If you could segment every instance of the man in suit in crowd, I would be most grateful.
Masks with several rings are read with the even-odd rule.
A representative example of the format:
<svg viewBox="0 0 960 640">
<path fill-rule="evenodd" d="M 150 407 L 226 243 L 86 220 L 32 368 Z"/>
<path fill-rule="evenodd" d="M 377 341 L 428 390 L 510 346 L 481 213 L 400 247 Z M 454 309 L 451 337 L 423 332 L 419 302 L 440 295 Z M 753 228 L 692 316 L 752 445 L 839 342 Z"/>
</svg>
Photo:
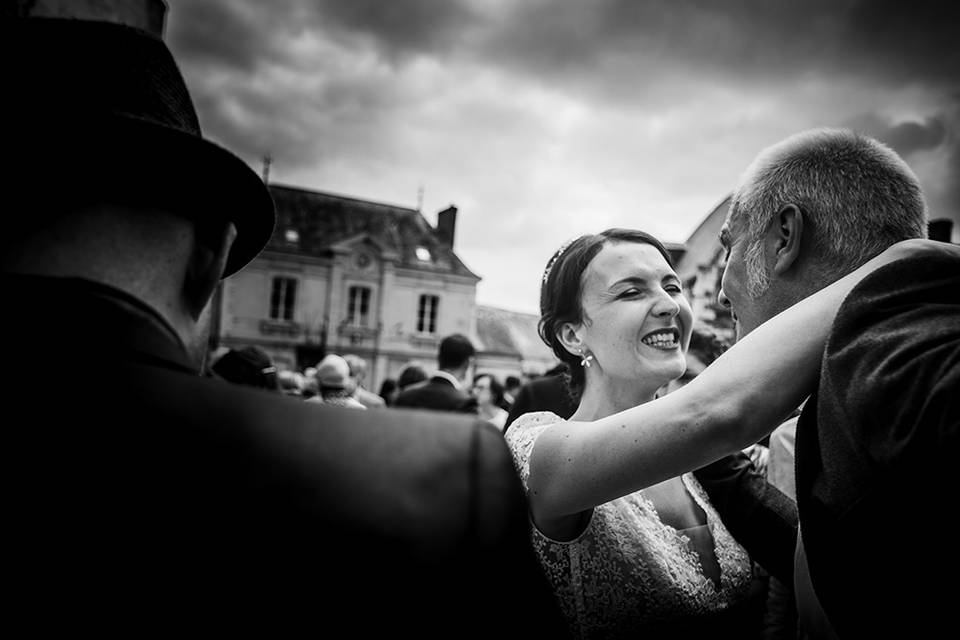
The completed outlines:
<svg viewBox="0 0 960 640">
<path fill-rule="evenodd" d="M 505 431 L 517 418 L 525 413 L 536 411 L 550 411 L 564 419 L 569 418 L 576 409 L 576 404 L 568 389 L 566 373 L 567 367 L 566 363 L 560 363 L 542 375 L 529 381 L 521 386 L 507 417 Z"/>
<path fill-rule="evenodd" d="M 948 538 L 959 484 L 956 471 L 960 405 L 960 255 L 945 245 L 937 252 L 891 263 L 864 279 L 848 296 L 838 313 L 824 353 L 818 389 L 805 403 L 796 430 L 796 487 L 801 536 L 795 548 L 795 585 L 802 629 L 812 637 L 904 637 L 955 626 L 952 606 L 960 592 L 952 579 L 960 568 Z M 898 155 L 875 140 L 842 129 L 805 131 L 763 151 L 749 167 L 732 199 L 721 239 L 729 254 L 718 299 L 732 310 L 740 336 L 852 270 L 897 241 L 926 235 L 926 206 L 917 178 Z"/>
<path fill-rule="evenodd" d="M 6 384 L 5 406 L 19 426 L 8 429 L 7 553 L 4 564 L 12 626 L 43 630 L 133 635 L 193 630 L 202 633 L 333 632 L 365 637 L 398 636 L 434 637 L 563 634 L 563 621 L 531 549 L 523 494 L 503 439 L 474 418 L 426 413 L 332 409 L 202 376 L 213 293 L 222 281 L 253 259 L 272 235 L 274 207 L 264 183 L 238 157 L 203 138 L 187 87 L 159 33 L 103 21 L 61 18 L 63 3 L 23 2 L 2 25 L 9 96 L 7 152 L 18 161 L 11 166 L 0 279 L 5 299 L 18 305 L 0 316 L 17 372 Z M 55 363 L 68 363 L 74 374 L 53 396 L 35 382 Z"/>
<path fill-rule="evenodd" d="M 469 338 L 461 334 L 453 334 L 441 339 L 438 352 L 438 370 L 429 380 L 406 389 L 398 395 L 395 407 L 419 408 L 450 412 L 477 413 L 477 400 L 463 388 L 473 364 L 476 350 Z"/>
</svg>

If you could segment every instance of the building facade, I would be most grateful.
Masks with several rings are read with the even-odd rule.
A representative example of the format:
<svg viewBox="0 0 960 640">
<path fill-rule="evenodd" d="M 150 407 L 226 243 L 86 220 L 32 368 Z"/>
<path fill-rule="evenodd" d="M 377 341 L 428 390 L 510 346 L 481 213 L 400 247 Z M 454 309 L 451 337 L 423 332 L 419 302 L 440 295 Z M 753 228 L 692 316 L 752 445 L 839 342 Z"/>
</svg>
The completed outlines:
<svg viewBox="0 0 960 640">
<path fill-rule="evenodd" d="M 338 195 L 273 184 L 269 186 L 277 208 L 277 222 L 272 239 L 259 257 L 243 270 L 223 283 L 216 300 L 212 346 L 224 348 L 254 344 L 266 350 L 281 368 L 301 370 L 316 363 L 325 353 L 356 354 L 368 361 L 367 386 L 375 391 L 386 377 L 394 377 L 411 361 L 433 369 L 440 338 L 455 332 L 476 338 L 476 286 L 480 278 L 466 267 L 453 250 L 458 210 L 453 205 L 440 212 L 436 229 L 417 210 Z"/>
</svg>

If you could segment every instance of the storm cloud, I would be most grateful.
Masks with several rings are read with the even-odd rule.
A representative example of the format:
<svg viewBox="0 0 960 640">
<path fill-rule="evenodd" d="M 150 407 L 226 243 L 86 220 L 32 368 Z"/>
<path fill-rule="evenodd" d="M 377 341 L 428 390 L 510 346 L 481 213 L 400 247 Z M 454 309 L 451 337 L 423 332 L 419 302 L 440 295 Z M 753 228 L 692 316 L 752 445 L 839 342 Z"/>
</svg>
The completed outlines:
<svg viewBox="0 0 960 640">
<path fill-rule="evenodd" d="M 487 0 L 279 0 L 171 0 L 166 36 L 192 90 L 205 134 L 230 148 L 259 170 L 264 154 L 273 156 L 272 180 L 414 207 L 419 189 L 425 187 L 423 210 L 428 217 L 451 202 L 461 207 L 457 252 L 484 279 L 477 294 L 482 303 L 535 312 L 537 273 L 557 245 L 573 235 L 610 226 L 642 227 L 669 241 L 683 241 L 733 184 L 758 150 L 800 130 L 817 126 L 851 126 L 895 147 L 918 173 L 935 215 L 960 221 L 960 45 L 960 3 L 924 1 L 815 0 L 801 3 L 778 0 L 597 0 L 590 2 Z"/>
</svg>

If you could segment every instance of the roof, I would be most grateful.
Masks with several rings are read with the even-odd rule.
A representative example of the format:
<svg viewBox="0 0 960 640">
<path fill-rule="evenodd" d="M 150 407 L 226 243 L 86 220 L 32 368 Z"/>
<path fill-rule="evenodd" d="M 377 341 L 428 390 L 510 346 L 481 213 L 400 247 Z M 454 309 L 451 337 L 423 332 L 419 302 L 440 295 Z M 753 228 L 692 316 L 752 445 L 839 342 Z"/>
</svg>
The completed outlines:
<svg viewBox="0 0 960 640">
<path fill-rule="evenodd" d="M 543 342 L 539 336 L 537 325 L 539 321 L 539 315 L 511 311 L 487 306 L 477 305 L 476 310 L 477 335 L 481 344 L 478 349 L 486 352 L 519 355 L 522 359 L 555 360 L 555 355 Z"/>
<path fill-rule="evenodd" d="M 439 237 L 436 231 L 418 210 L 340 195 L 269 183 L 268 187 L 277 209 L 277 220 L 273 235 L 266 247 L 268 251 L 317 257 L 329 257 L 333 244 L 360 236 L 367 236 L 385 252 L 394 252 L 398 257 L 397 265 L 416 269 L 455 274 L 479 279 Z M 416 250 L 421 247 L 429 250 L 430 260 L 419 259 Z M 291 242 L 286 238 L 290 230 L 296 231 L 298 240 Z"/>
<path fill-rule="evenodd" d="M 684 281 L 697 273 L 700 267 L 706 265 L 714 263 L 718 257 L 718 253 L 722 256 L 722 247 L 719 241 L 719 233 L 725 221 L 731 197 L 727 194 L 701 222 L 686 241 L 686 250 L 683 256 L 676 264 L 676 272 Z"/>
</svg>

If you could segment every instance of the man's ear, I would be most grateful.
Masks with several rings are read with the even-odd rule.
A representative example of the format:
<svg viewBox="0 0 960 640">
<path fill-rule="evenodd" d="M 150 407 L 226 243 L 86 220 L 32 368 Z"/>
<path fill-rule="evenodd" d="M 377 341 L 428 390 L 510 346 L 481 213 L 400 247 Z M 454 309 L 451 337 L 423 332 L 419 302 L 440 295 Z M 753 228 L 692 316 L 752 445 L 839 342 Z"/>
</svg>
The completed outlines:
<svg viewBox="0 0 960 640">
<path fill-rule="evenodd" d="M 187 308 L 195 319 L 198 319 L 212 296 L 221 279 L 230 250 L 237 234 L 235 227 L 231 222 L 214 228 L 197 229 L 189 262 L 186 271 L 183 292 Z"/>
<path fill-rule="evenodd" d="M 574 355 L 580 356 L 580 351 L 584 346 L 582 339 L 582 324 L 574 324 L 566 321 L 557 331 L 556 336 L 560 342 L 568 352 Z"/>
<path fill-rule="evenodd" d="M 772 273 L 781 276 L 788 272 L 795 264 L 800 255 L 804 223 L 803 214 L 799 207 L 793 204 L 788 204 L 783 206 L 774 218 L 766 233 L 766 242 L 769 255 L 772 261 Z"/>
</svg>

